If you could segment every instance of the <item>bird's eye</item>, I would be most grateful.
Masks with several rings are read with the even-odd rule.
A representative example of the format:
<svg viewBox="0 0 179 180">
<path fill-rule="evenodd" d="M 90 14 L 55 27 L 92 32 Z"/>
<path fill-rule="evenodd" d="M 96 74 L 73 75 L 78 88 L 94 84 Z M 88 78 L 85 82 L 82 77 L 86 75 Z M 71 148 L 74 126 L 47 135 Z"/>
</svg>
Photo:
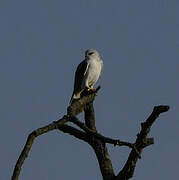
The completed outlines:
<svg viewBox="0 0 179 180">
<path fill-rule="evenodd" d="M 90 52 L 90 53 L 87 54 L 90 55 L 94 54 L 94 52 Z"/>
</svg>

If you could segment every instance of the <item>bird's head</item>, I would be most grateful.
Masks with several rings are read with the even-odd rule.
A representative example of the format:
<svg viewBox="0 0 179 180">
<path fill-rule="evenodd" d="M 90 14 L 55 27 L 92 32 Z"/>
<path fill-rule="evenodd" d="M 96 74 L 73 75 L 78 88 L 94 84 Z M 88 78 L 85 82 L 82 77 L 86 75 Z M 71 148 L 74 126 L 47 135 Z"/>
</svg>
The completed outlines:
<svg viewBox="0 0 179 180">
<path fill-rule="evenodd" d="M 91 49 L 87 49 L 89 50 L 86 50 L 85 54 L 85 58 L 89 59 L 94 58 L 99 59 L 100 57 L 100 56 L 97 50 Z"/>
</svg>

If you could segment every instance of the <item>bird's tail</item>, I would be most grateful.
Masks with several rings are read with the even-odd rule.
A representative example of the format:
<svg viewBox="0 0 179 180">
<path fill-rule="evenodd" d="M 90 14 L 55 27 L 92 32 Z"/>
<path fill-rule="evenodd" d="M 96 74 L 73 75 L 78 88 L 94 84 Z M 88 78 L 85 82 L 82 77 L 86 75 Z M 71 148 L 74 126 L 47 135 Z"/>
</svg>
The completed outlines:
<svg viewBox="0 0 179 180">
<path fill-rule="evenodd" d="M 74 100 L 80 99 L 80 96 L 81 92 L 75 93 L 73 92 L 72 96 L 70 100 L 70 104 L 69 102 L 70 106 Z"/>
</svg>

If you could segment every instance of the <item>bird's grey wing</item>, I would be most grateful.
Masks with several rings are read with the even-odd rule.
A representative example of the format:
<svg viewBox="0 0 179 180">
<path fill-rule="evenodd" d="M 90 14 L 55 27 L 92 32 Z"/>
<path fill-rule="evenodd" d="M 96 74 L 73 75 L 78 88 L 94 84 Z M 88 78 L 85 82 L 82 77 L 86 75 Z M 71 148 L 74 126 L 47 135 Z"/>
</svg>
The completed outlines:
<svg viewBox="0 0 179 180">
<path fill-rule="evenodd" d="M 82 86 L 81 88 L 84 78 L 84 77 L 87 71 L 88 67 L 88 62 L 85 60 L 83 61 L 79 64 L 75 73 L 75 77 L 74 88 L 74 93 L 77 93 L 81 91 L 82 90 Z"/>
</svg>

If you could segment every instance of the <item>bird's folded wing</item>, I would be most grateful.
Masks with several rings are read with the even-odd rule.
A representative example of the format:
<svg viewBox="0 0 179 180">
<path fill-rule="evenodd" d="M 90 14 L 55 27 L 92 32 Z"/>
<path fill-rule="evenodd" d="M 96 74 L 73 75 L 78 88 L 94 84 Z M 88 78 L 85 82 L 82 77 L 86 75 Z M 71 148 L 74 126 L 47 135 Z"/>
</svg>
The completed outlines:
<svg viewBox="0 0 179 180">
<path fill-rule="evenodd" d="M 75 77 L 74 88 L 74 93 L 80 92 L 81 90 L 81 86 L 83 82 L 85 75 L 88 69 L 88 65 L 89 65 L 87 61 L 85 60 L 83 61 L 79 64 L 75 73 Z"/>
</svg>

